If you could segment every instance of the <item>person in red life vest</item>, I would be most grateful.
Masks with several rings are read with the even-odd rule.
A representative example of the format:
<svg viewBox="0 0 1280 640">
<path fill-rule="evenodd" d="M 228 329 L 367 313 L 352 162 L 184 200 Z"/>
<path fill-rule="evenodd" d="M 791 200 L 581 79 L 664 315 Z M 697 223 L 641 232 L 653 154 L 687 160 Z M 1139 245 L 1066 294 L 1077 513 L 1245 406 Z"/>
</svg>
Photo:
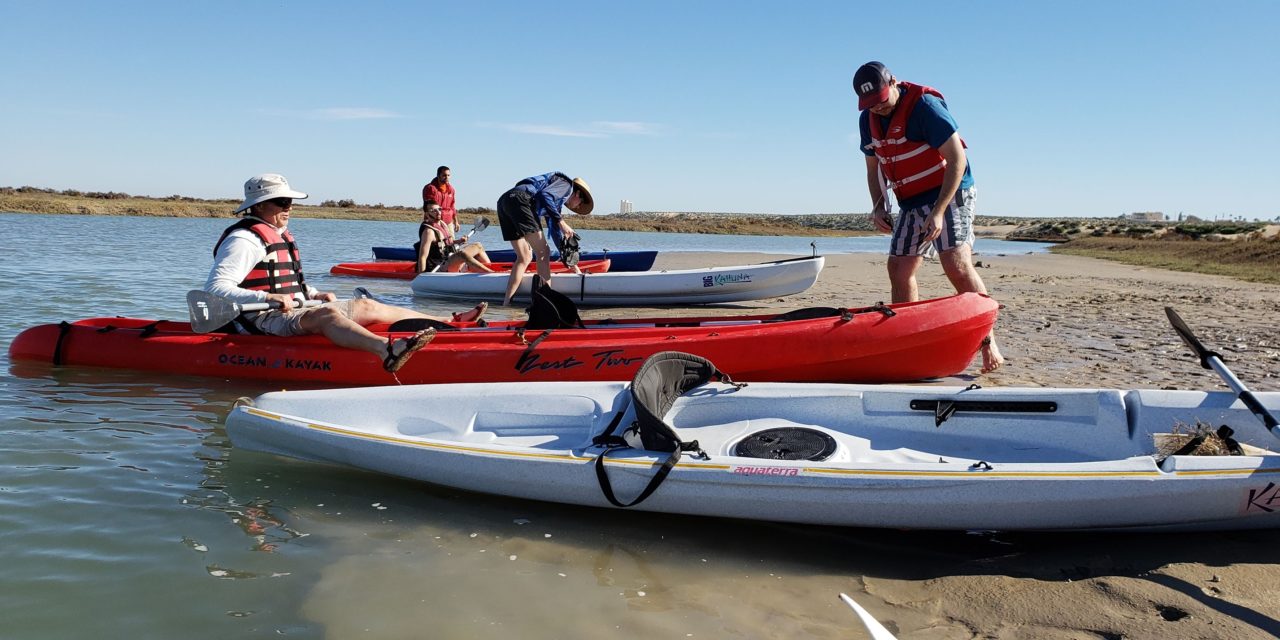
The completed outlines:
<svg viewBox="0 0 1280 640">
<path fill-rule="evenodd" d="M 436 271 L 457 272 L 465 269 L 471 272 L 494 272 L 488 265 L 490 260 L 481 243 L 477 242 L 457 246 L 466 242 L 465 238 L 454 239 L 452 230 L 442 221 L 442 209 L 435 201 L 428 199 L 423 206 L 424 216 L 419 228 L 419 240 L 413 245 L 417 256 L 415 267 L 417 273 Z"/>
<path fill-rule="evenodd" d="M 460 222 L 457 217 L 456 204 L 456 189 L 451 183 L 451 169 L 446 166 L 439 166 L 437 170 L 436 178 L 423 187 L 422 194 L 424 206 L 428 200 L 436 202 L 441 207 L 441 218 L 454 234 L 460 232 Z"/>
<path fill-rule="evenodd" d="M 861 66 L 854 75 L 853 87 L 859 99 L 861 144 L 866 158 L 867 181 L 873 205 L 871 216 L 876 228 L 892 234 L 888 269 L 894 302 L 916 301 L 919 295 L 915 276 L 924 258 L 937 252 L 945 273 L 957 291 L 986 293 L 986 288 L 972 261 L 975 188 L 963 141 L 941 93 L 930 87 L 897 80 L 882 63 L 873 61 Z M 993 331 L 982 343 L 982 373 L 991 373 L 1005 362 L 996 344 Z M 895 223 L 891 215 L 888 194 L 891 189 L 902 210 Z"/>
<path fill-rule="evenodd" d="M 496 209 L 504 240 L 511 242 L 516 255 L 505 292 L 503 306 L 509 306 L 518 289 L 527 268 L 536 256 L 538 273 L 544 282 L 551 282 L 549 245 L 543 234 L 543 220 L 546 220 L 547 230 L 558 247 L 574 237 L 574 230 L 562 218 L 562 207 L 566 207 L 578 215 L 589 215 L 593 209 L 594 201 L 588 185 L 580 178 L 571 178 L 559 171 L 523 179 L 499 198 Z M 570 267 L 576 273 L 580 273 L 576 263 Z"/>
<path fill-rule="evenodd" d="M 319 291 L 306 283 L 297 245 L 287 227 L 294 199 L 307 198 L 306 194 L 292 189 L 284 177 L 277 174 L 261 174 L 249 179 L 244 185 L 245 199 L 235 213 L 245 212 L 244 218 L 225 230 L 214 248 L 214 261 L 204 288 L 208 292 L 238 303 L 272 303 L 280 308 L 243 314 L 232 323 L 234 330 L 243 333 L 289 336 L 320 333 L 339 346 L 367 351 L 380 357 L 386 370 L 394 373 L 435 336 L 433 328 L 421 331 L 410 337 L 392 341 L 366 330 L 366 325 L 416 318 L 445 321 L 416 311 L 383 304 L 368 298 L 339 301 L 333 293 Z M 487 306 L 483 304 L 452 317 L 455 322 L 477 320 Z M 301 308 L 301 303 L 307 300 L 323 301 L 321 306 Z"/>
</svg>

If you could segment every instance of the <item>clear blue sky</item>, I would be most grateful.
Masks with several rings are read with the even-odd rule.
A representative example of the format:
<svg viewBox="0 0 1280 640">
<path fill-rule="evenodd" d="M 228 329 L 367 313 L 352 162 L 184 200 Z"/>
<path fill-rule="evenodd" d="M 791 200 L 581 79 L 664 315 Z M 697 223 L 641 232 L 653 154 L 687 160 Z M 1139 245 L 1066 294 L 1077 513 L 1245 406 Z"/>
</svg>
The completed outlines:
<svg viewBox="0 0 1280 640">
<path fill-rule="evenodd" d="M 0 185 L 121 191 L 156 196 L 239 197 L 246 177 L 277 171 L 314 198 L 417 206 L 421 186 L 441 163 L 452 167 L 462 206 L 491 206 L 503 190 L 524 176 L 557 169 L 588 180 L 603 211 L 616 211 L 622 197 L 638 210 L 810 213 L 868 211 L 863 159 L 857 148 L 852 72 L 866 60 L 883 60 L 899 78 L 931 85 L 944 92 L 967 142 L 978 189 L 978 212 L 991 215 L 1110 216 L 1136 211 L 1275 218 L 1280 208 L 1272 198 L 1280 107 L 1280 1 L 1164 2 L 666 2 L 39 2 L 0 0 Z"/>
</svg>

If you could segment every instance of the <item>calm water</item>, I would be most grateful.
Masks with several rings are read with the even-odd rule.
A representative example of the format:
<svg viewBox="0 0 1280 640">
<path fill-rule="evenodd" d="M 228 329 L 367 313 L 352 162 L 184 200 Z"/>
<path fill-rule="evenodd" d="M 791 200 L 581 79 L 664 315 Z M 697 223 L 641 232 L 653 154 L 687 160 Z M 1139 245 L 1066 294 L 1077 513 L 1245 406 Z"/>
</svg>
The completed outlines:
<svg viewBox="0 0 1280 640">
<path fill-rule="evenodd" d="M 221 422 L 235 398 L 269 390 L 264 385 L 80 368 L 14 367 L 4 349 L 0 366 L 0 638 L 439 637 L 594 637 L 608 633 L 647 637 L 848 637 L 855 619 L 836 599 L 837 591 L 861 592 L 861 577 L 923 579 L 956 573 L 1017 571 L 983 559 L 1022 554 L 1030 567 L 1041 553 L 1090 555 L 1095 537 L 1075 537 L 1049 544 L 1029 538 L 845 530 L 617 512 L 498 499 L 332 467 L 284 460 L 230 448 Z M 97 316 L 185 318 L 184 293 L 202 283 L 211 262 L 210 247 L 229 220 L 0 215 L 0 274 L 7 310 L 0 318 L 0 344 L 32 324 Z M 397 244 L 415 228 L 410 224 L 295 220 L 313 279 L 323 289 L 349 290 L 351 282 L 328 278 L 324 268 L 336 261 L 366 258 L 372 244 Z M 612 247 L 807 253 L 809 240 L 595 233 Z M 1184 536 L 1167 545 L 1177 560 L 1195 562 L 1193 537 Z M 818 239 L 823 252 L 853 251 L 861 239 Z M 1135 539 L 1120 537 L 1107 543 L 1121 552 Z M 1038 249 L 1019 243 L 1009 252 Z M 416 304 L 402 291 L 396 301 Z"/>
</svg>

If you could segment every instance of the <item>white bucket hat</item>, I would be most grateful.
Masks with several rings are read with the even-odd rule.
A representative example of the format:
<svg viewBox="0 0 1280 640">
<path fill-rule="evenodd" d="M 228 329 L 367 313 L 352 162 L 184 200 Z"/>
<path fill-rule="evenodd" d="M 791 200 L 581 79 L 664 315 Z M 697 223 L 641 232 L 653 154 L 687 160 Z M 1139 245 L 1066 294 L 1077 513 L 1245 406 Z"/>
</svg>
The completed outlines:
<svg viewBox="0 0 1280 640">
<path fill-rule="evenodd" d="M 237 214 L 255 205 L 270 199 L 281 197 L 296 199 L 307 199 L 307 194 L 291 189 L 286 179 L 281 174 L 259 174 L 246 181 L 244 186 L 245 200 L 235 212 Z"/>
</svg>

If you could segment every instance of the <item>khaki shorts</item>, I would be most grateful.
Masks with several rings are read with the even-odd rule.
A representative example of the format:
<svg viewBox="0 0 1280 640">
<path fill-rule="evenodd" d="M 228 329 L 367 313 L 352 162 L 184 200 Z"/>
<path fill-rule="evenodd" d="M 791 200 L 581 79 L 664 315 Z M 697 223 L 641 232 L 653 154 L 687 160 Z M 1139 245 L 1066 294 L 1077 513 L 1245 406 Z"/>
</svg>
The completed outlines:
<svg viewBox="0 0 1280 640">
<path fill-rule="evenodd" d="M 301 327 L 302 317 L 306 314 L 325 308 L 334 308 L 348 318 L 352 318 L 351 307 L 351 300 L 340 300 L 313 307 L 286 311 L 271 310 L 245 315 L 244 319 L 249 321 L 258 331 L 268 335 L 288 337 L 302 335 L 308 333 Z"/>
</svg>

